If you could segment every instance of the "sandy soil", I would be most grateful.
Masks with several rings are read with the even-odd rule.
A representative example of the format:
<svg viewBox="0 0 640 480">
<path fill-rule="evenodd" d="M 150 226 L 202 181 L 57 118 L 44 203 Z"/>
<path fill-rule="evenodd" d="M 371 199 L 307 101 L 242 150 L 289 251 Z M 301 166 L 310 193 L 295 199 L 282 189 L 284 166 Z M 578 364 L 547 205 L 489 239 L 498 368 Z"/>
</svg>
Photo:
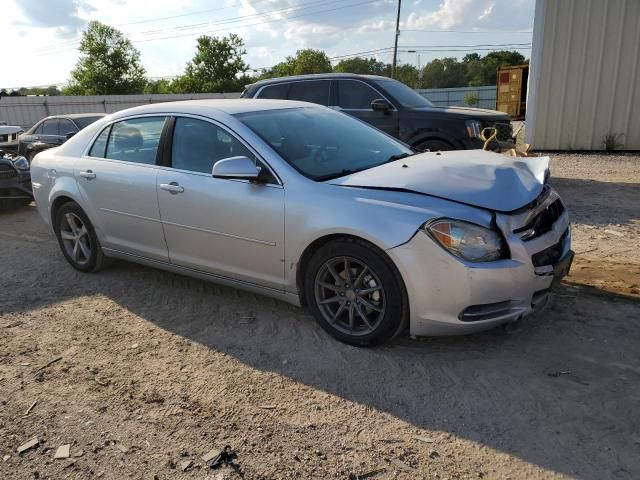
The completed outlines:
<svg viewBox="0 0 640 480">
<path fill-rule="evenodd" d="M 570 156 L 553 158 L 554 185 L 562 192 L 573 214 L 576 260 L 572 275 L 560 286 L 547 310 L 515 326 L 466 337 L 413 339 L 403 336 L 383 348 L 364 350 L 341 345 L 324 334 L 307 312 L 270 299 L 122 262 L 97 275 L 75 273 L 64 261 L 53 238 L 38 219 L 33 206 L 0 216 L 0 479 L 61 478 L 209 478 L 214 479 L 339 478 L 408 479 L 431 478 L 640 478 L 640 291 L 640 232 L 640 157 Z M 235 467 L 208 468 L 201 456 L 230 444 L 236 451 Z M 71 459 L 53 459 L 58 446 L 71 443 Z M 40 445 L 18 455 L 16 448 L 36 436 Z M 183 473 L 183 462 L 193 462 Z"/>
</svg>

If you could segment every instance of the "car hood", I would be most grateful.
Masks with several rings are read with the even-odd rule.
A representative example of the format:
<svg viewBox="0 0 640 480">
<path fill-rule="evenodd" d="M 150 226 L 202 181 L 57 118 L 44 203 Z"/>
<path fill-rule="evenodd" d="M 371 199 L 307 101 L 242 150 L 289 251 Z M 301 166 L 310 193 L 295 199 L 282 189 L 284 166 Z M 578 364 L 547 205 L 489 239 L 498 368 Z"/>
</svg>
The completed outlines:
<svg viewBox="0 0 640 480">
<path fill-rule="evenodd" d="M 328 181 L 327 183 L 343 186 L 414 192 L 441 198 L 496 211 L 507 212 L 516 210 L 535 200 L 541 194 L 549 161 L 549 157 L 508 157 L 504 155 L 482 150 L 466 150 L 468 151 L 429 152 L 416 155 L 366 170 Z"/>
<path fill-rule="evenodd" d="M 22 130 L 22 128 L 18 126 L 14 126 L 0 125 L 0 134 L 4 135 L 5 134 L 12 134 L 23 131 Z"/>
<path fill-rule="evenodd" d="M 503 112 L 487 109 L 467 107 L 455 107 L 451 106 L 447 107 L 440 107 L 434 106 L 432 107 L 421 107 L 412 109 L 415 111 L 426 111 L 446 113 L 446 114 L 463 116 L 467 118 L 474 118 L 489 121 L 509 121 L 510 119 L 509 115 Z"/>
</svg>

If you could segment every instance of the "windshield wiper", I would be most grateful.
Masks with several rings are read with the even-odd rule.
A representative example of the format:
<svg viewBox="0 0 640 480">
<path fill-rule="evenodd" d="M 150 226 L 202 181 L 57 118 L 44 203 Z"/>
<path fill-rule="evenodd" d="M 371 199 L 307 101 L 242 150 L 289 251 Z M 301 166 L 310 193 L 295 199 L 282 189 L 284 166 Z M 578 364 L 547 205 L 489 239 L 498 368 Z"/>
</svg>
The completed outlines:
<svg viewBox="0 0 640 480">
<path fill-rule="evenodd" d="M 383 164 L 388 163 L 405 158 L 416 154 L 417 152 L 413 153 L 406 153 L 396 154 L 389 157 Z"/>
<path fill-rule="evenodd" d="M 354 170 L 350 169 L 344 169 L 339 172 L 334 172 L 334 173 L 316 177 L 315 176 L 315 180 L 320 182 L 334 179 L 339 178 L 344 176 L 362 171 L 362 169 L 357 170 L 357 169 Z"/>
</svg>

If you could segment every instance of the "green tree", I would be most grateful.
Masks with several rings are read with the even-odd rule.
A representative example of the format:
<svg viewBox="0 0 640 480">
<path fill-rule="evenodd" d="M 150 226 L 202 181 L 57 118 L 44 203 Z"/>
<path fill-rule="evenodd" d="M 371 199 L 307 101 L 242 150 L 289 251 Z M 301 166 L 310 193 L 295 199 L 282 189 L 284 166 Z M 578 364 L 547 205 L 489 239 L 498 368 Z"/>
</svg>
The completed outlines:
<svg viewBox="0 0 640 480">
<path fill-rule="evenodd" d="M 140 53 L 120 31 L 114 28 L 97 21 L 92 21 L 84 32 L 79 49 L 81 56 L 75 68 L 71 73 L 71 78 L 64 94 L 79 95 L 130 94 L 141 93 L 146 83 L 145 76 L 145 71 L 140 62 Z"/>
<path fill-rule="evenodd" d="M 332 71 L 331 63 L 327 55 L 324 51 L 311 49 L 303 49 L 297 51 L 295 56 L 287 56 L 284 61 L 278 64 L 274 67 L 273 72 L 277 76 L 300 75 L 304 74 L 325 73 Z"/>
<path fill-rule="evenodd" d="M 493 51 L 482 57 L 477 54 L 471 54 L 464 57 L 463 62 L 466 66 L 467 70 L 467 82 L 469 86 L 473 86 L 496 85 L 496 80 L 497 70 L 502 67 L 529 63 L 522 54 L 516 51 Z"/>
<path fill-rule="evenodd" d="M 241 82 L 238 77 L 250 68 L 242 59 L 246 53 L 243 40 L 237 35 L 232 33 L 228 36 L 220 38 L 208 36 L 202 36 L 197 39 L 197 49 L 193 58 L 186 66 L 185 73 L 174 81 L 172 86 L 177 93 L 192 93 L 225 92 L 239 91 L 242 87 Z"/>
<path fill-rule="evenodd" d="M 435 59 L 430 62 L 424 67 L 422 83 L 423 88 L 447 88 L 462 87 L 467 85 L 466 70 L 465 64 L 460 62 L 455 58 L 447 57 L 448 58 Z"/>
<path fill-rule="evenodd" d="M 382 75 L 386 74 L 387 65 L 373 58 L 355 57 L 341 60 L 334 66 L 333 71 L 340 73 L 369 74 L 376 75 Z"/>
<path fill-rule="evenodd" d="M 173 85 L 171 81 L 166 79 L 161 79 L 157 80 L 149 80 L 145 86 L 143 92 L 145 94 L 167 94 L 174 93 Z"/>
</svg>

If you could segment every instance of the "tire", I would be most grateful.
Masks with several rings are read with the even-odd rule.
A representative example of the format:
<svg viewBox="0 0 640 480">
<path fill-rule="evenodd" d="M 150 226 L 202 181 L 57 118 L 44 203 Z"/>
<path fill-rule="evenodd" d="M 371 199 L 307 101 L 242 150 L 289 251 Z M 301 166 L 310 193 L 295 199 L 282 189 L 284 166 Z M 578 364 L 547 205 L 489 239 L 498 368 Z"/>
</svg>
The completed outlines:
<svg viewBox="0 0 640 480">
<path fill-rule="evenodd" d="M 340 341 L 355 346 L 375 346 L 389 341 L 401 331 L 407 322 L 409 311 L 407 295 L 399 273 L 389 258 L 381 251 L 369 243 L 359 240 L 346 238 L 329 242 L 318 249 L 311 258 L 304 273 L 304 288 L 306 299 L 310 309 L 320 326 L 331 335 Z"/>
<path fill-rule="evenodd" d="M 432 139 L 430 140 L 426 140 L 415 145 L 415 148 L 420 151 L 448 151 L 456 149 L 451 144 L 445 141 L 436 139 Z"/>
<path fill-rule="evenodd" d="M 86 214 L 76 202 L 67 202 L 57 211 L 54 222 L 54 230 L 63 254 L 71 266 L 77 270 L 86 273 L 99 271 L 107 265 L 107 259 L 104 255 L 94 229 Z"/>
</svg>

